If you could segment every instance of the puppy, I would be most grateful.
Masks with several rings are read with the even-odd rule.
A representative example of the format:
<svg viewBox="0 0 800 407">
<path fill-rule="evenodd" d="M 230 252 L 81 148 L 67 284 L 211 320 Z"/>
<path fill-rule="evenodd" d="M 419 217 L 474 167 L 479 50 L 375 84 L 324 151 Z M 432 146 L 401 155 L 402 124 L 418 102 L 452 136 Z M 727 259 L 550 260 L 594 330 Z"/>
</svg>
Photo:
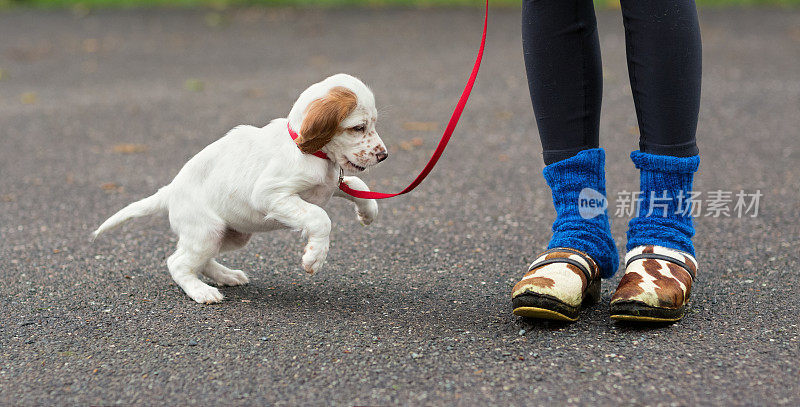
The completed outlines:
<svg viewBox="0 0 800 407">
<path fill-rule="evenodd" d="M 353 198 L 338 189 L 340 181 L 355 189 L 368 190 L 366 183 L 354 176 L 342 176 L 363 171 L 387 158 L 387 149 L 376 131 L 377 112 L 373 92 L 357 78 L 344 74 L 338 74 L 312 85 L 300 95 L 286 118 L 276 119 L 264 127 L 238 126 L 191 158 L 172 181 L 151 196 L 131 204 L 109 218 L 93 234 L 93 238 L 133 218 L 167 212 L 171 228 L 179 237 L 177 249 L 167 260 L 168 269 L 174 281 L 197 303 L 216 303 L 224 299 L 220 291 L 198 279 L 201 274 L 220 286 L 244 285 L 250 281 L 244 272 L 227 268 L 214 260 L 219 253 L 243 248 L 254 233 L 286 228 L 300 230 L 308 240 L 302 258 L 302 266 L 309 274 L 320 270 L 328 253 L 331 222 L 323 207 L 333 195 L 354 201 L 358 220 L 365 225 L 370 224 L 378 214 L 376 201 Z"/>
</svg>

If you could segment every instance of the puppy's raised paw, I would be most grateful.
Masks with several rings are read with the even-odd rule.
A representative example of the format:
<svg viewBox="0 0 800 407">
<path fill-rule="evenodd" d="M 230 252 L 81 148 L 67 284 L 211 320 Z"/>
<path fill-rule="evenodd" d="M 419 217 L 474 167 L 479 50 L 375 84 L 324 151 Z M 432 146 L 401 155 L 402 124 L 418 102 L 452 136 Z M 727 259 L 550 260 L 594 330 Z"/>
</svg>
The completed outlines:
<svg viewBox="0 0 800 407">
<path fill-rule="evenodd" d="M 359 222 L 363 225 L 366 226 L 370 224 L 374 221 L 378 214 L 378 205 L 376 200 L 368 200 L 361 205 L 361 207 L 356 206 L 356 211 Z"/>
<path fill-rule="evenodd" d="M 328 248 L 328 244 L 314 244 L 310 243 L 306 246 L 302 261 L 303 267 L 307 273 L 312 274 L 321 270 L 327 256 Z"/>
</svg>

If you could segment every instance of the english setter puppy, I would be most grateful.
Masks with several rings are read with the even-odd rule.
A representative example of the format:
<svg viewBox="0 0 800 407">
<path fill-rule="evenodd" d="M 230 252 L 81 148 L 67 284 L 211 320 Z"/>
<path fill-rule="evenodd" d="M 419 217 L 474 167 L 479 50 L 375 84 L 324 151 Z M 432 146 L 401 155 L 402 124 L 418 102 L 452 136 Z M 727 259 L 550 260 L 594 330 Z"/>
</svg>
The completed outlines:
<svg viewBox="0 0 800 407">
<path fill-rule="evenodd" d="M 227 268 L 214 260 L 219 253 L 244 247 L 254 233 L 288 228 L 301 231 L 308 239 L 302 258 L 302 266 L 309 274 L 320 270 L 328 253 L 331 222 L 323 207 L 333 195 L 354 201 L 358 220 L 365 225 L 370 224 L 378 214 L 376 200 L 352 198 L 338 189 L 340 181 L 357 190 L 368 190 L 366 184 L 356 176 L 343 176 L 359 172 L 386 159 L 388 151 L 376 130 L 377 112 L 373 93 L 362 81 L 350 75 L 337 74 L 307 88 L 295 102 L 287 118 L 275 119 L 263 128 L 243 125 L 235 127 L 224 136 L 206 147 L 186 163 L 174 179 L 151 196 L 130 204 L 106 220 L 93 234 L 94 238 L 132 218 L 168 212 L 171 228 L 179 237 L 177 249 L 167 260 L 168 269 L 174 281 L 197 303 L 215 303 L 224 299 L 219 290 L 200 281 L 199 274 L 220 286 L 242 285 L 250 282 L 244 272 Z"/>
</svg>

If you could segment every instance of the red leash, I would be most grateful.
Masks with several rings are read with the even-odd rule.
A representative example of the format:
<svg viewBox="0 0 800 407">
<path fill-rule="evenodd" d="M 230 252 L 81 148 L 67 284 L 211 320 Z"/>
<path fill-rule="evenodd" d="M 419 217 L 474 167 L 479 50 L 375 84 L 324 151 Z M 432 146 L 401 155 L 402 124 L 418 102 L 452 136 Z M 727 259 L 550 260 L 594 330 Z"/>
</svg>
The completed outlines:
<svg viewBox="0 0 800 407">
<path fill-rule="evenodd" d="M 476 60 L 470 76 L 438 145 L 427 164 L 413 182 L 399 193 L 386 193 L 367 191 L 355 190 L 349 187 L 345 182 L 341 182 L 339 186 L 340 190 L 356 198 L 369 199 L 383 199 L 405 194 L 416 188 L 430 173 L 443 153 L 453 133 L 468 100 L 480 67 L 484 50 L 488 25 L 488 12 L 489 0 L 486 0 L 484 23 L 481 41 Z M 289 131 L 293 139 L 298 135 L 289 127 Z"/>
</svg>

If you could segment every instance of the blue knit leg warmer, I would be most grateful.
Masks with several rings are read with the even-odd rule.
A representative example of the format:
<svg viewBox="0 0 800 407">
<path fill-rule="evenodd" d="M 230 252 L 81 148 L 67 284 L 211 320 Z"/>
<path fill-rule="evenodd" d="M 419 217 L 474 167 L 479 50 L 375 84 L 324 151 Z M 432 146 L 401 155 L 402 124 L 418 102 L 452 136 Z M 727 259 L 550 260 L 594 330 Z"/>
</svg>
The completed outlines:
<svg viewBox="0 0 800 407">
<path fill-rule="evenodd" d="M 691 239 L 695 232 L 692 222 L 689 193 L 692 189 L 693 177 L 699 166 L 699 156 L 678 157 L 650 154 L 635 150 L 631 155 L 631 159 L 640 171 L 640 183 L 641 193 L 637 215 L 629 223 L 627 250 L 643 245 L 656 245 L 683 251 L 695 255 L 694 248 Z"/>
<path fill-rule="evenodd" d="M 579 198 L 586 198 L 586 188 L 591 188 L 600 194 L 590 192 L 589 197 L 600 197 L 604 199 L 606 195 L 605 180 L 605 153 L 601 147 L 580 151 L 577 155 L 546 166 L 543 172 L 545 180 L 550 187 L 557 216 L 552 228 L 554 234 L 547 248 L 565 247 L 577 249 L 589 255 L 598 264 L 602 278 L 610 278 L 615 272 L 619 263 L 618 253 L 610 229 L 610 224 L 607 211 L 602 207 L 591 216 L 581 215 L 579 208 Z"/>
</svg>

